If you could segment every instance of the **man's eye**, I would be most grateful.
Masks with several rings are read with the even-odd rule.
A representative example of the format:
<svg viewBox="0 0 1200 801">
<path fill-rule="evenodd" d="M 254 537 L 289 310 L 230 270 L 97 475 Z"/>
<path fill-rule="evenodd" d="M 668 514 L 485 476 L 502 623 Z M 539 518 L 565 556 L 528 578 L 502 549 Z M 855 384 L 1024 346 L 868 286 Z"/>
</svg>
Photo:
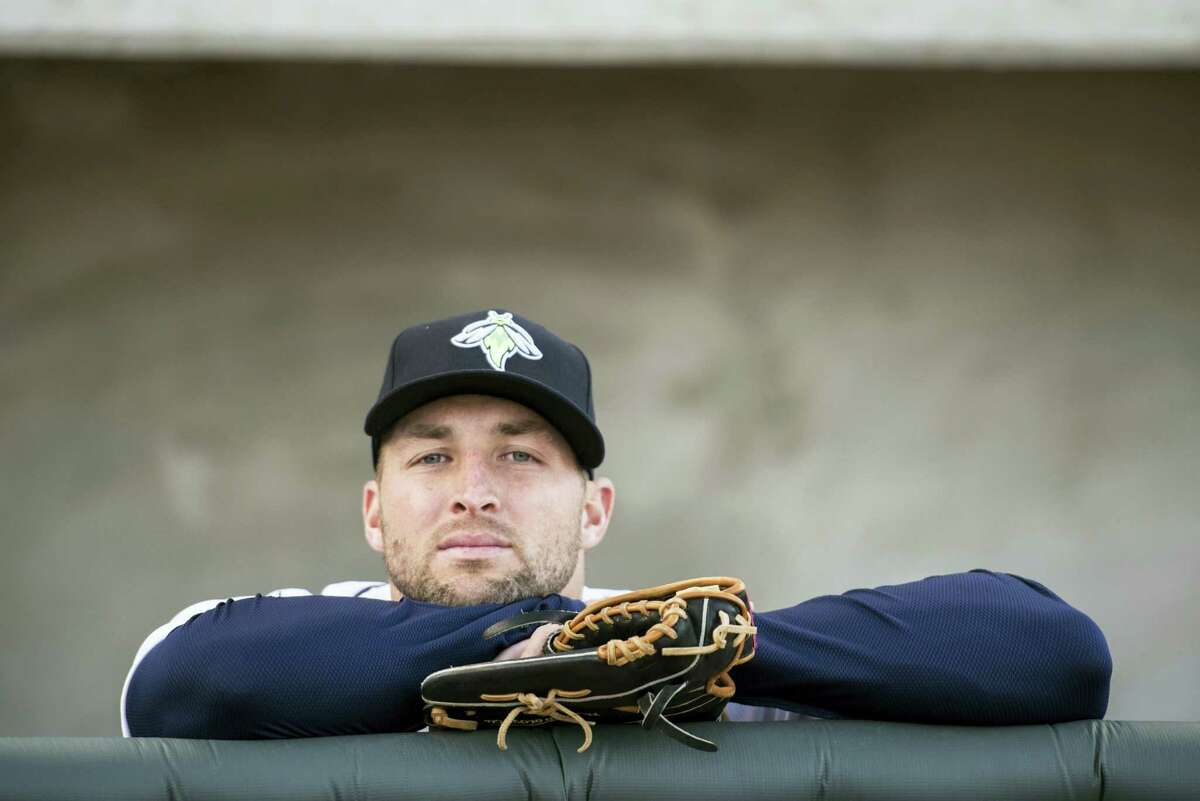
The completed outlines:
<svg viewBox="0 0 1200 801">
<path fill-rule="evenodd" d="M 423 456 L 417 461 L 421 464 L 439 464 L 446 456 L 445 454 L 437 453 L 431 453 Z"/>
<path fill-rule="evenodd" d="M 535 461 L 531 454 L 523 451 L 513 451 L 508 454 L 514 462 L 525 463 Z"/>
</svg>

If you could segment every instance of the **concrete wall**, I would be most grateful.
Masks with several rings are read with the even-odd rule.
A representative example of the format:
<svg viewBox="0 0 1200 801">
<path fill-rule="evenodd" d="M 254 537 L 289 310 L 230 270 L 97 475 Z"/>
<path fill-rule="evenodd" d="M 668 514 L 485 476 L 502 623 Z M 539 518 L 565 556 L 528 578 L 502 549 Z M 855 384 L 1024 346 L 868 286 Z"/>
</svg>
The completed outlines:
<svg viewBox="0 0 1200 801">
<path fill-rule="evenodd" d="M 391 336 L 410 322 L 477 307 L 512 306 L 579 342 L 592 356 L 618 502 L 611 536 L 591 562 L 592 584 L 633 586 L 718 571 L 746 577 L 761 609 L 827 593 L 985 566 L 1036 578 L 1096 618 L 1117 660 L 1110 718 L 1200 720 L 1196 462 L 1200 456 L 1200 172 L 1200 75 L 1184 74 L 902 72 L 790 70 L 485 70 L 353 65 L 8 62 L 0 66 L 0 578 L 6 612 L 0 662 L 0 734 L 115 734 L 120 681 L 144 634 L 193 600 L 382 574 L 360 536 L 359 492 L 370 466 L 361 420 L 375 394 Z"/>
</svg>

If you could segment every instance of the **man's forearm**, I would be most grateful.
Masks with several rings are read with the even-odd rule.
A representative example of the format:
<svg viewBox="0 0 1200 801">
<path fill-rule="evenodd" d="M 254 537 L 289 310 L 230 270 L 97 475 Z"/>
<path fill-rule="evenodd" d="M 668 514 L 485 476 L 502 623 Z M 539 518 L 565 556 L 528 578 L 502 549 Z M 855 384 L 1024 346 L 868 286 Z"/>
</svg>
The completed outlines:
<svg viewBox="0 0 1200 801">
<path fill-rule="evenodd" d="M 145 656 L 131 679 L 126 700 L 126 716 L 132 736 L 245 739 L 358 734 L 412 730 L 421 726 L 420 681 L 431 672 L 453 665 L 485 661 L 529 632 L 518 630 L 485 642 L 481 635 L 486 626 L 522 611 L 538 608 L 580 608 L 579 602 L 556 595 L 503 606 L 446 607 L 407 601 L 396 603 L 353 598 L 310 597 L 272 598 L 258 597 L 224 603 L 174 630 Z"/>
<path fill-rule="evenodd" d="M 758 614 L 758 653 L 754 660 L 734 670 L 739 702 L 866 719 L 978 725 L 1026 724 L 1103 717 L 1107 706 L 1111 660 L 1102 632 L 1090 619 L 1035 582 L 1002 573 L 971 571 L 902 584 L 815 598 L 792 607 Z"/>
</svg>

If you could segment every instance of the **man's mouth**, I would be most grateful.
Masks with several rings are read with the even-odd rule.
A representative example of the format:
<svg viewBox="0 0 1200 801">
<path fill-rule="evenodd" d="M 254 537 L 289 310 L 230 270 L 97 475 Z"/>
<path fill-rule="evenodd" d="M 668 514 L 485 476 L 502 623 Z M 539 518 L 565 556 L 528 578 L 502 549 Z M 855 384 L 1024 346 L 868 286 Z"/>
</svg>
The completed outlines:
<svg viewBox="0 0 1200 801">
<path fill-rule="evenodd" d="M 460 533 L 449 537 L 438 544 L 438 551 L 457 558 L 481 559 L 493 557 L 512 550 L 511 543 L 507 540 L 495 535 L 483 533 Z"/>
</svg>

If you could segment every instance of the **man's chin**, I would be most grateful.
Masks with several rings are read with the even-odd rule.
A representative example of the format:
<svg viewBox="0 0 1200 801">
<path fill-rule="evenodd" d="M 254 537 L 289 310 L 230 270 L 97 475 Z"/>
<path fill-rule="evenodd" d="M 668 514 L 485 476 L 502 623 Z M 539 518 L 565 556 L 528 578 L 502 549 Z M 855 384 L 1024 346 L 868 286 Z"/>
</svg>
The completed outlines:
<svg viewBox="0 0 1200 801">
<path fill-rule="evenodd" d="M 505 604 L 528 597 L 532 597 L 535 593 L 531 590 L 522 587 L 520 583 L 507 576 L 492 576 L 471 575 L 453 578 L 445 584 L 446 594 L 453 597 L 453 605 L 474 605 L 495 603 Z"/>
<path fill-rule="evenodd" d="M 506 604 L 529 598 L 538 598 L 554 593 L 560 593 L 570 580 L 576 560 L 564 560 L 557 571 L 534 571 L 516 554 L 496 560 L 473 560 L 445 559 L 435 556 L 425 564 L 423 573 L 406 575 L 401 571 L 389 571 L 393 584 L 400 594 L 418 601 L 450 606 L 461 606 L 487 604 Z"/>
<path fill-rule="evenodd" d="M 402 595 L 417 601 L 448 606 L 471 606 L 485 604 L 505 604 L 531 597 L 539 597 L 546 594 L 533 589 L 528 577 L 520 574 L 506 574 L 491 570 L 459 570 L 441 573 L 431 579 L 413 583 L 393 582 Z"/>
</svg>

